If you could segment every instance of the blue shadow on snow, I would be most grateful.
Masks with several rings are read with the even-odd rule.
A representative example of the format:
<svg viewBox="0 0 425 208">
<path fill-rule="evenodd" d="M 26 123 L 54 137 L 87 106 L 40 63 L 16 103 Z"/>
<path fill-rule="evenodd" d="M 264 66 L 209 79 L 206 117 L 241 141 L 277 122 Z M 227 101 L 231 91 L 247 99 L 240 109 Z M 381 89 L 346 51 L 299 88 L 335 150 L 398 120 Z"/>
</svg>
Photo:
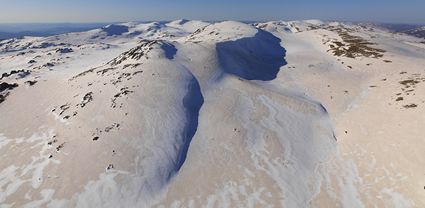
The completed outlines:
<svg viewBox="0 0 425 208">
<path fill-rule="evenodd" d="M 219 64 L 225 73 L 232 74 L 247 80 L 256 80 L 269 81 L 275 79 L 280 69 L 280 67 L 287 64 L 285 59 L 286 51 L 280 44 L 281 40 L 270 33 L 260 29 L 258 31 L 254 37 L 243 38 L 233 41 L 228 41 L 219 43 L 215 46 L 218 54 Z"/>
</svg>

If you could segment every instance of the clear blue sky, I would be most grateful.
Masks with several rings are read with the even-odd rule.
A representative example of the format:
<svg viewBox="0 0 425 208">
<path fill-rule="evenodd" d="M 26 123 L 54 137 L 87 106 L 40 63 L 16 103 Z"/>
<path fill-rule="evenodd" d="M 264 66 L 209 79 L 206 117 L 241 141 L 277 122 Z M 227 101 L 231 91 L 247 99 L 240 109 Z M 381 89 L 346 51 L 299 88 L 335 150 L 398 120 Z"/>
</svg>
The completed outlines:
<svg viewBox="0 0 425 208">
<path fill-rule="evenodd" d="M 333 20 L 366 21 L 412 23 L 420 23 L 425 24 L 425 0 L 290 0 L 172 0 L 0 0 L 0 23 L 33 22 L 109 22 L 132 21 L 169 20 L 177 19 L 222 20 L 228 19 L 237 20 L 273 20 L 314 19 Z"/>
</svg>

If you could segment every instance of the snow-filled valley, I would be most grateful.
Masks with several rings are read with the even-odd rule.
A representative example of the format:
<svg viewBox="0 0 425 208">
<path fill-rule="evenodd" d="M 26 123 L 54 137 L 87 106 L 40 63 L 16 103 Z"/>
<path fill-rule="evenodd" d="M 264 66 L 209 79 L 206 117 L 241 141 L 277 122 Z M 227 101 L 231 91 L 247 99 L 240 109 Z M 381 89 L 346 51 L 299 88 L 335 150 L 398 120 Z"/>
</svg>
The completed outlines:
<svg viewBox="0 0 425 208">
<path fill-rule="evenodd" d="M 425 151 L 425 134 L 420 129 L 425 123 L 425 44 L 421 39 L 369 26 L 315 20 L 297 21 L 277 21 L 249 24 L 231 21 L 213 23 L 185 20 L 166 22 L 112 24 L 95 30 L 44 37 L 29 37 L 0 41 L 0 207 L 425 207 Z"/>
</svg>

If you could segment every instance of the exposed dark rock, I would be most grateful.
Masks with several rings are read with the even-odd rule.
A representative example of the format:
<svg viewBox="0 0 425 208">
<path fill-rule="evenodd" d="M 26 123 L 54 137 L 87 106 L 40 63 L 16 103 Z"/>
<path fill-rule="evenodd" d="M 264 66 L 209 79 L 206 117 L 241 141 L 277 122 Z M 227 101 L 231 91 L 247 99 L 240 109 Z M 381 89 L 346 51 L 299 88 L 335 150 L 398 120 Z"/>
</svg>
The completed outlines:
<svg viewBox="0 0 425 208">
<path fill-rule="evenodd" d="M 49 62 L 45 64 L 44 63 L 43 67 L 53 67 L 54 65 L 55 64 Z"/>
<path fill-rule="evenodd" d="M 407 80 L 405 80 L 398 82 L 401 84 L 406 86 L 406 87 L 410 86 L 414 86 L 416 84 L 420 83 L 419 81 L 411 79 Z"/>
<path fill-rule="evenodd" d="M 60 48 L 56 50 L 56 53 L 61 53 L 61 54 L 65 53 L 69 53 L 73 52 L 73 49 L 71 48 Z"/>
<path fill-rule="evenodd" d="M 61 106 L 60 105 L 61 112 L 58 114 L 61 115 L 67 110 L 70 108 L 69 104 L 65 104 Z"/>
<path fill-rule="evenodd" d="M 5 101 L 7 96 L 9 96 L 10 92 L 9 94 L 8 90 L 11 90 L 19 86 L 18 85 L 17 83 L 10 84 L 5 82 L 1 82 L 3 83 L 0 83 L 0 103 L 4 102 Z"/>
<path fill-rule="evenodd" d="M 163 41 L 155 40 L 142 40 L 140 44 L 140 45 L 125 52 L 119 56 L 115 58 L 109 62 L 107 63 L 113 66 L 117 65 L 128 59 L 139 60 L 143 57 L 145 57 L 147 59 L 149 58 L 145 55 L 147 55 L 149 51 L 153 49 L 153 46 L 154 44 L 163 43 Z"/>
<path fill-rule="evenodd" d="M 11 90 L 19 86 L 18 85 L 17 83 L 10 84 L 5 82 L 1 82 L 3 83 L 0 83 L 0 93 L 6 90 Z"/>
<path fill-rule="evenodd" d="M 108 170 L 113 169 L 114 169 L 114 165 L 113 164 L 109 164 L 106 169 Z"/>
<path fill-rule="evenodd" d="M 27 85 L 32 86 L 36 83 L 38 82 L 35 80 L 31 80 L 33 81 L 30 80 L 28 81 L 26 81 L 25 84 L 29 84 Z"/>
<path fill-rule="evenodd" d="M 54 138 L 53 140 L 48 142 L 48 145 L 52 145 L 52 144 L 57 142 L 56 138 L 55 140 Z"/>
<path fill-rule="evenodd" d="M 93 95 L 92 97 L 93 93 L 92 92 L 88 92 L 90 93 L 85 94 L 81 103 L 79 104 L 81 108 L 85 107 L 85 105 L 93 100 Z"/>
<path fill-rule="evenodd" d="M 98 75 L 103 75 L 109 71 L 116 69 L 117 68 L 112 67 L 108 67 L 110 68 L 103 69 L 96 72 Z"/>
<path fill-rule="evenodd" d="M 402 97 L 397 97 L 395 101 L 401 101 L 405 99 Z"/>
<path fill-rule="evenodd" d="M 54 46 L 56 45 L 53 43 L 46 42 L 42 42 L 42 43 L 38 45 L 34 45 L 30 48 L 39 49 L 45 48 L 49 47 Z"/>
<path fill-rule="evenodd" d="M 64 143 L 60 144 L 60 145 L 56 147 L 56 151 L 58 152 L 64 147 L 65 143 Z"/>
<path fill-rule="evenodd" d="M 71 81 L 79 77 L 87 75 L 87 74 L 92 72 L 97 68 L 92 68 L 90 69 L 85 71 L 78 74 L 74 76 L 70 79 L 68 80 Z"/>
<path fill-rule="evenodd" d="M 7 94 L 0 94 L 0 103 L 4 102 L 9 93 L 5 93 Z"/>
<path fill-rule="evenodd" d="M 0 76 L 0 80 L 4 78 L 8 77 L 12 75 L 17 74 L 18 78 L 23 78 L 29 75 L 30 73 L 31 75 L 31 71 L 22 69 L 20 70 L 12 70 L 8 73 L 3 73 L 1 77 Z"/>
<path fill-rule="evenodd" d="M 118 129 L 119 131 L 120 125 L 119 123 L 115 123 L 110 126 L 106 127 L 104 131 L 107 132 L 108 132 L 114 129 Z"/>
<path fill-rule="evenodd" d="M 407 104 L 409 105 L 405 105 L 402 107 L 407 108 L 414 108 L 418 106 L 415 104 Z"/>
<path fill-rule="evenodd" d="M 133 91 L 129 90 L 128 91 L 128 87 L 123 87 L 125 88 L 121 88 L 119 93 L 115 94 L 113 99 L 112 100 L 113 104 L 115 103 L 116 99 L 123 96 L 123 95 L 127 95 L 131 93 L 133 93 Z"/>
<path fill-rule="evenodd" d="M 141 71 L 132 72 L 134 73 L 131 75 L 137 75 L 135 74 L 143 73 L 142 69 Z"/>
</svg>

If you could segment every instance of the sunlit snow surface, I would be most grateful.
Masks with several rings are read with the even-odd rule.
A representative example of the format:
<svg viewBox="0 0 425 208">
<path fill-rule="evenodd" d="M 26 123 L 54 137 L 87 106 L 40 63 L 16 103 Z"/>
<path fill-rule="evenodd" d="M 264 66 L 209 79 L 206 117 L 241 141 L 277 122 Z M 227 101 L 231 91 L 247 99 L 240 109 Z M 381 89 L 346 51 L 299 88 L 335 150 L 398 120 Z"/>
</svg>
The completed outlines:
<svg viewBox="0 0 425 208">
<path fill-rule="evenodd" d="M 228 21 L 213 24 L 199 21 L 179 20 L 167 23 L 130 23 L 110 25 L 90 31 L 45 37 L 30 37 L 0 41 L 0 73 L 5 73 L 0 82 L 17 83 L 18 87 L 4 90 L 5 100 L 0 103 L 0 207 L 271 207 L 314 207 L 318 206 L 343 207 L 368 207 L 375 202 L 364 197 L 362 192 L 363 182 L 358 166 L 338 149 L 338 141 L 333 119 L 320 98 L 322 89 L 313 89 L 314 93 L 291 73 L 293 65 L 308 64 L 316 59 L 326 60 L 317 70 L 331 70 L 336 63 L 323 40 L 332 36 L 330 27 L 343 27 L 338 23 L 325 23 L 317 20 L 250 24 Z M 412 207 L 423 202 L 415 202 L 391 186 L 386 185 L 377 193 L 395 207 Z M 419 49 L 406 47 L 420 44 L 407 37 L 404 45 L 395 41 L 386 44 L 386 50 L 403 47 L 399 52 L 419 57 L 425 56 Z M 382 38 L 375 41 L 383 44 L 389 34 L 382 33 Z M 327 35 L 312 35 L 313 31 L 320 31 Z M 347 106 L 355 106 L 355 101 L 347 102 Z M 309 53 L 316 53 L 317 57 L 311 56 L 308 60 Z"/>
</svg>

